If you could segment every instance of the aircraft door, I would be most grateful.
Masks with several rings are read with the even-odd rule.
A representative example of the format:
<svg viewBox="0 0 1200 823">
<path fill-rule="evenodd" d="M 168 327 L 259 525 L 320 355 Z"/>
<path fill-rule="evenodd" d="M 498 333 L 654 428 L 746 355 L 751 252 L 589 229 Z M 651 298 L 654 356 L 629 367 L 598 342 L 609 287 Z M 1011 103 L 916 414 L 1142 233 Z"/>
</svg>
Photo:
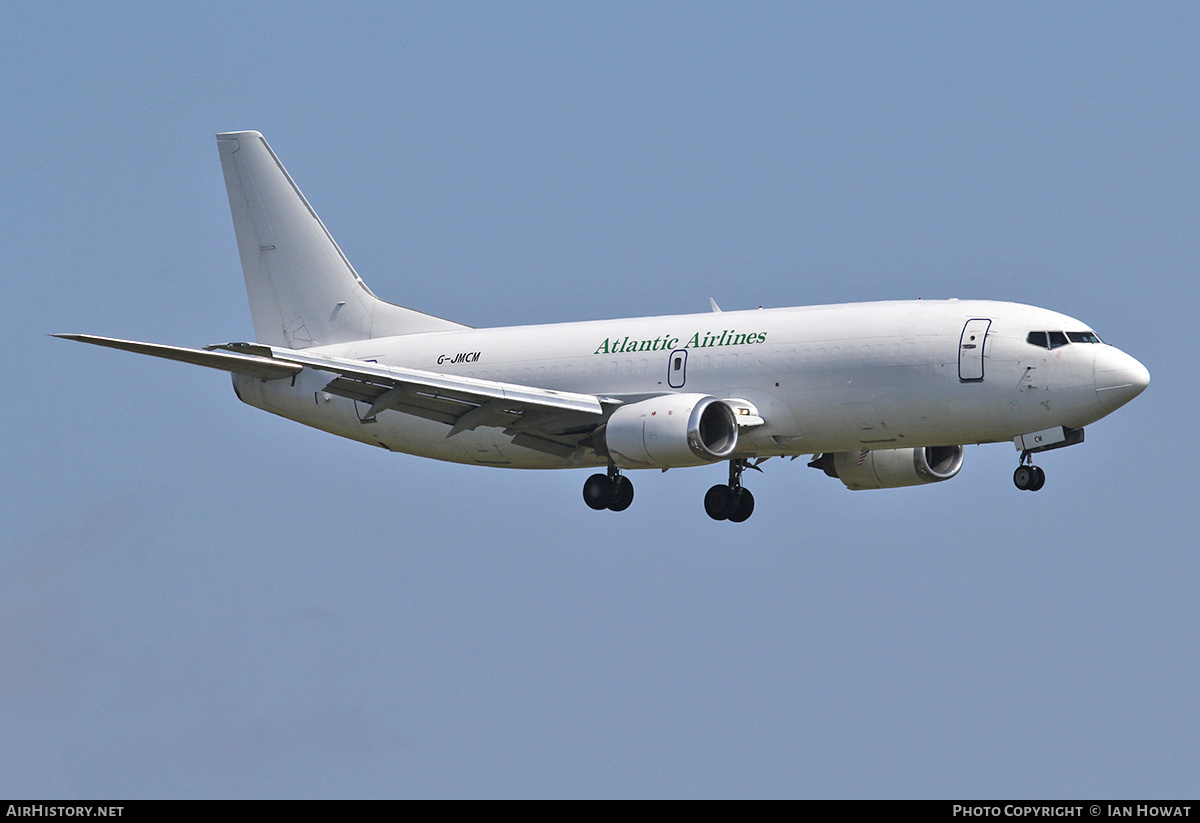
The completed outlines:
<svg viewBox="0 0 1200 823">
<path fill-rule="evenodd" d="M 984 378 L 984 362 L 986 339 L 991 320 L 978 318 L 968 320 L 964 327 L 960 340 L 959 357 L 959 377 L 961 382 L 982 382 Z"/>
<path fill-rule="evenodd" d="M 685 385 L 687 352 L 684 348 L 672 352 L 669 358 L 668 365 L 668 385 L 672 388 L 681 388 Z"/>
</svg>

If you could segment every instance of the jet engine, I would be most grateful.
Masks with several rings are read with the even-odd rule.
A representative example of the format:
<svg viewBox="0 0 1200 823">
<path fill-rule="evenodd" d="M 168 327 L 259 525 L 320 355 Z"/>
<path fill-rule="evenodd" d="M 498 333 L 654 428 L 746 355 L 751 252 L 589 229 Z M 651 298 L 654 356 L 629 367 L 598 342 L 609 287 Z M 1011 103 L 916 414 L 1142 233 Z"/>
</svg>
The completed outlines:
<svg viewBox="0 0 1200 823">
<path fill-rule="evenodd" d="M 606 424 L 597 429 L 592 439 L 597 451 L 608 456 L 621 468 L 673 468 L 706 464 L 728 458 L 736 446 L 738 429 L 734 413 L 729 405 L 715 397 L 699 394 L 668 394 L 618 407 L 610 416 Z"/>
<path fill-rule="evenodd" d="M 849 490 L 893 488 L 938 482 L 950 479 L 958 473 L 963 463 L 964 451 L 963 446 L 938 446 L 933 447 L 879 450 L 848 451 L 823 454 L 808 465 L 823 470 L 828 476 L 840 479 Z"/>
</svg>

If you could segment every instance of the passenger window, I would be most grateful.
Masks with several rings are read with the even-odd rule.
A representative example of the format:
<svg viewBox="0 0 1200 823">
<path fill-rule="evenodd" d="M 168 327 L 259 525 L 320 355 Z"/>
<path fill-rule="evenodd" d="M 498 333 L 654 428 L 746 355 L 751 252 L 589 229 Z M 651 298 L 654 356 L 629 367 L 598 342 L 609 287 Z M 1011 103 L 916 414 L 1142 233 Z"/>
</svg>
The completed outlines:
<svg viewBox="0 0 1200 823">
<path fill-rule="evenodd" d="M 1044 348 L 1048 348 L 1046 332 L 1042 331 L 1030 332 L 1027 337 L 1027 343 Z"/>
<path fill-rule="evenodd" d="M 1068 344 L 1069 341 L 1064 333 L 1059 331 L 1048 332 L 1049 340 L 1049 347 L 1052 349 L 1063 346 Z"/>
</svg>

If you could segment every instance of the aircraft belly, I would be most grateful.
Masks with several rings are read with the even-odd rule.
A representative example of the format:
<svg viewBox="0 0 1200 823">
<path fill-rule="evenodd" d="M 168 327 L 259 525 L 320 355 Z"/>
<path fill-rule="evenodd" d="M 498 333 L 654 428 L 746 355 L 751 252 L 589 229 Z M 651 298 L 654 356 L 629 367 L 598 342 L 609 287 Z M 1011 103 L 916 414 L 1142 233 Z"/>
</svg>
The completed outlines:
<svg viewBox="0 0 1200 823">
<path fill-rule="evenodd" d="M 508 453 L 512 443 L 498 429 L 482 427 L 472 431 L 464 431 L 448 439 L 442 433 L 442 438 L 453 442 L 460 448 L 470 461 L 481 465 L 510 466 L 514 465 Z"/>
</svg>

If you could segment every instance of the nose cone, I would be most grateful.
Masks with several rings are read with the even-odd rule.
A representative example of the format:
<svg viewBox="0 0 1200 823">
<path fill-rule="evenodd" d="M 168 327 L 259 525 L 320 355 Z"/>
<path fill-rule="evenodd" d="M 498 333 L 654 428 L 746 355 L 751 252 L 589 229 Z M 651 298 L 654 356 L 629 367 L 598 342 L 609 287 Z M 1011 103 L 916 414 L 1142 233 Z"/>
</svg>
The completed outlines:
<svg viewBox="0 0 1200 823">
<path fill-rule="evenodd" d="M 1097 353 L 1094 365 L 1096 391 L 1101 406 L 1111 412 L 1138 396 L 1148 386 L 1150 379 L 1149 372 L 1140 362 L 1116 348 L 1104 345 Z"/>
</svg>

